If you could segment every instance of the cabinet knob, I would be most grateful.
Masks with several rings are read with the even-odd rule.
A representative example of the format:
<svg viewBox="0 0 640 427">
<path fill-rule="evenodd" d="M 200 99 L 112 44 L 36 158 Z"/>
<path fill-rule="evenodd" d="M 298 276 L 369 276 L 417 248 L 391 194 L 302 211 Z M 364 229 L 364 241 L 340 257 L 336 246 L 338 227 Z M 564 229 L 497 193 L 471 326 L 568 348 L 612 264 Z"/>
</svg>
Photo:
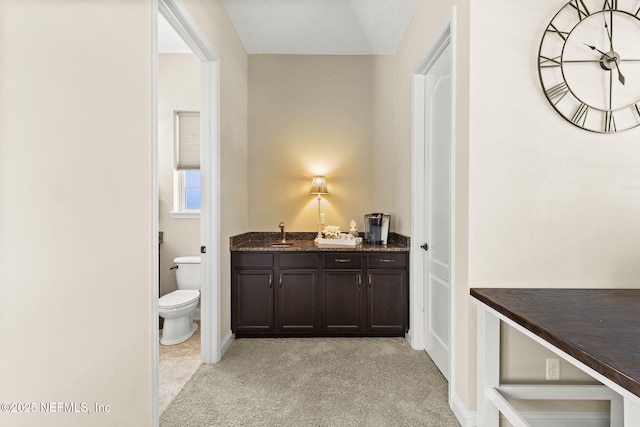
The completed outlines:
<svg viewBox="0 0 640 427">
<path fill-rule="evenodd" d="M 336 259 L 333 261 L 340 263 L 344 263 L 349 262 L 352 260 L 348 259 Z"/>
<path fill-rule="evenodd" d="M 419 247 L 426 251 L 428 251 L 429 247 L 427 243 L 425 243 Z"/>
</svg>

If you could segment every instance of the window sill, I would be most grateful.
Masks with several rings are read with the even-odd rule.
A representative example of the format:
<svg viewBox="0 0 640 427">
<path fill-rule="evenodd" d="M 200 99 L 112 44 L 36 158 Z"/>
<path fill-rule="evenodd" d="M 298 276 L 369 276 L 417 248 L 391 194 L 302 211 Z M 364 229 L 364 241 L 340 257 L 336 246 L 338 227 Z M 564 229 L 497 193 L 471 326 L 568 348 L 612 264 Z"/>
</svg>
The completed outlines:
<svg viewBox="0 0 640 427">
<path fill-rule="evenodd" d="M 170 212 L 169 213 L 170 217 L 176 219 L 196 219 L 200 218 L 200 211 L 189 212 L 181 211 L 172 211 Z"/>
</svg>

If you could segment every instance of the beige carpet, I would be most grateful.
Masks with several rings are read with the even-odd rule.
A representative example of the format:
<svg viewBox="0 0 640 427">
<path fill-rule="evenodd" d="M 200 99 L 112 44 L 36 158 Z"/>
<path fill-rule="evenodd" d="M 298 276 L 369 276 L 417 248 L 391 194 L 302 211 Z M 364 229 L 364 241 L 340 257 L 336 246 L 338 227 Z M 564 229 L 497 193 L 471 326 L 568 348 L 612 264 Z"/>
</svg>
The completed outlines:
<svg viewBox="0 0 640 427">
<path fill-rule="evenodd" d="M 196 426 L 430 426 L 437 427 L 460 426 L 447 404 L 447 383 L 425 352 L 411 349 L 406 340 L 399 338 L 290 338 L 286 339 L 240 339 L 235 341 L 218 364 L 200 366 L 181 392 L 162 414 L 160 422 L 161 427 Z"/>
</svg>

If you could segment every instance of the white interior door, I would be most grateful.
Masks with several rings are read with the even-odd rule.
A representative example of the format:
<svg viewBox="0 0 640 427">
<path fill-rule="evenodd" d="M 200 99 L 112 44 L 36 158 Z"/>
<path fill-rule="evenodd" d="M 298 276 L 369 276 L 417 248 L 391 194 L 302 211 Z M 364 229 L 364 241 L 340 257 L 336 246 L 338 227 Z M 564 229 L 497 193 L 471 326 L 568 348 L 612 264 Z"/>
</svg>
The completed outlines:
<svg viewBox="0 0 640 427">
<path fill-rule="evenodd" d="M 425 204 L 424 233 L 423 240 L 428 246 L 423 246 L 423 272 L 425 349 L 446 378 L 450 376 L 451 284 L 451 168 L 452 124 L 452 62 L 451 47 L 449 44 L 440 54 L 426 74 L 425 89 L 425 134 L 424 164 L 425 168 L 424 198 Z"/>
</svg>

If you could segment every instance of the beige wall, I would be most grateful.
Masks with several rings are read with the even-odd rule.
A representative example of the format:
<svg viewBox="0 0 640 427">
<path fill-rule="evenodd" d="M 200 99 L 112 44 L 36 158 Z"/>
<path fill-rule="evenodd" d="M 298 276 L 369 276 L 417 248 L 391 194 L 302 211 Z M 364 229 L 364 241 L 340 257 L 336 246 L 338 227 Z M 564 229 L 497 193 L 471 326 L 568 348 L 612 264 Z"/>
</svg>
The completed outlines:
<svg viewBox="0 0 640 427">
<path fill-rule="evenodd" d="M 326 225 L 338 225 L 346 231 L 351 220 L 356 219 L 359 230 L 363 230 L 363 214 L 380 209 L 370 201 L 373 188 L 370 181 L 376 172 L 372 163 L 372 143 L 374 131 L 374 56 L 264 55 L 250 55 L 249 64 L 249 229 L 263 231 L 277 231 L 279 222 L 284 221 L 289 231 L 317 231 L 317 197 L 308 194 L 312 175 L 326 175 L 329 194 L 323 197 L 322 206 Z"/>
<path fill-rule="evenodd" d="M 368 185 L 376 190 L 371 192 L 372 206 L 376 206 L 376 211 L 393 213 L 391 220 L 391 229 L 402 234 L 409 236 L 411 232 L 404 207 L 398 200 L 410 195 L 410 187 L 406 188 L 399 187 L 401 178 L 407 171 L 410 175 L 411 158 L 404 156 L 395 140 L 395 72 L 396 56 L 386 55 L 373 57 L 373 102 L 374 126 L 371 151 L 372 155 L 371 163 L 374 172 Z"/>
<path fill-rule="evenodd" d="M 164 234 L 164 242 L 160 248 L 160 296 L 177 289 L 175 271 L 168 269 L 173 266 L 173 258 L 180 256 L 200 256 L 200 220 L 191 218 L 171 218 L 169 214 L 174 208 L 174 110 L 200 110 L 200 61 L 194 54 L 158 54 L 158 175 L 159 197 L 159 228 Z"/>
<path fill-rule="evenodd" d="M 152 243 L 151 101 L 152 77 L 151 12 L 150 2 L 122 0 L 0 2 L 0 322 L 2 341 L 0 355 L 0 402 L 69 402 L 111 405 L 109 414 L 46 413 L 24 414 L 0 413 L 0 425 L 22 426 L 119 425 L 150 426 L 152 421 Z"/>
<path fill-rule="evenodd" d="M 246 232 L 249 226 L 248 220 L 247 123 L 247 106 L 248 56 L 234 28 L 221 0 L 182 0 L 198 26 L 218 55 L 220 71 L 220 183 L 213 183 L 220 186 L 221 201 L 219 230 L 220 236 L 220 258 L 219 262 L 220 292 L 220 334 L 222 339 L 231 331 L 230 296 L 230 255 L 228 244 L 230 236 Z"/>
</svg>

